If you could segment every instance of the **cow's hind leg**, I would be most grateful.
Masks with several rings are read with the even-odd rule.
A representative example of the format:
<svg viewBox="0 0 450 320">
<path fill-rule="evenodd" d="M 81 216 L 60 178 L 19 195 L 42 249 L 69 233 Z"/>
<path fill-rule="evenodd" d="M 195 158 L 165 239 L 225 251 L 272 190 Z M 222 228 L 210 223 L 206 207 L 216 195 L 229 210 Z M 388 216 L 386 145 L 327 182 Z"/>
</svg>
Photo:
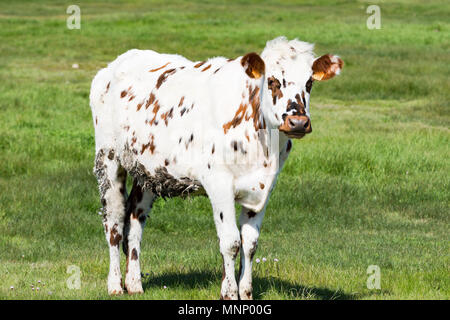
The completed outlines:
<svg viewBox="0 0 450 320">
<path fill-rule="evenodd" d="M 260 230 L 264 214 L 264 210 L 260 212 L 256 213 L 245 208 L 243 208 L 240 216 L 241 234 L 241 251 L 240 264 L 239 295 L 241 300 L 249 300 L 253 298 L 252 293 L 252 261 L 257 248 L 259 235 L 260 235 Z"/>
<path fill-rule="evenodd" d="M 130 194 L 128 198 L 126 207 L 125 230 L 125 235 L 123 247 L 127 258 L 125 284 L 125 288 L 129 294 L 139 293 L 143 293 L 141 278 L 140 261 L 139 262 L 140 252 L 140 245 L 143 231 L 148 213 L 155 198 L 153 194 L 149 191 L 143 191 L 142 189 L 135 180 Z"/>
<path fill-rule="evenodd" d="M 99 149 L 96 156 L 94 172 L 98 179 L 101 201 L 103 208 L 103 222 L 106 238 L 109 245 L 110 265 L 108 279 L 108 294 L 122 294 L 122 279 L 120 269 L 120 251 L 119 247 L 123 237 L 123 229 L 125 214 L 126 178 L 126 171 L 120 166 L 113 149 Z"/>
</svg>

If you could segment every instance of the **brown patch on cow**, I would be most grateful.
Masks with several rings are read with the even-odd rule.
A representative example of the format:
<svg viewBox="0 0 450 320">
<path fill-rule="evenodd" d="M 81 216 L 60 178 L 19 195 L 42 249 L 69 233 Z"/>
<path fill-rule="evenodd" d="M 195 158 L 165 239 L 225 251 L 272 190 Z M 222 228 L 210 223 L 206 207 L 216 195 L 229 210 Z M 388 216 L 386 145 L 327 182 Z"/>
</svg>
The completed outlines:
<svg viewBox="0 0 450 320">
<path fill-rule="evenodd" d="M 214 71 L 214 75 L 216 73 L 220 70 L 220 67 L 218 68 Z"/>
<path fill-rule="evenodd" d="M 165 67 L 169 64 L 171 63 L 169 62 L 164 65 L 158 68 L 149 70 L 149 72 L 155 72 Z"/>
<path fill-rule="evenodd" d="M 268 166 L 267 162 L 265 161 L 264 160 L 263 166 L 266 167 Z"/>
<path fill-rule="evenodd" d="M 181 107 L 183 105 L 184 99 L 186 97 L 182 96 L 178 105 L 178 107 Z"/>
<path fill-rule="evenodd" d="M 180 116 L 183 116 L 186 111 L 186 108 L 183 108 L 180 112 Z"/>
<path fill-rule="evenodd" d="M 241 64 L 244 69 L 246 73 L 250 78 L 259 79 L 265 72 L 265 64 L 261 57 L 256 53 L 252 52 L 247 54 L 241 59 Z"/>
<path fill-rule="evenodd" d="M 241 123 L 244 118 L 245 115 L 247 110 L 247 104 L 245 104 L 241 103 L 232 120 L 228 122 L 223 125 L 224 133 L 226 134 L 231 127 L 235 128 L 237 126 Z"/>
<path fill-rule="evenodd" d="M 137 106 L 137 110 L 138 112 L 141 108 L 143 104 L 143 102 L 142 102 L 138 104 Z"/>
<path fill-rule="evenodd" d="M 168 119 L 173 117 L 173 106 L 170 110 L 162 114 L 161 114 L 160 118 L 164 120 L 166 127 L 168 124 Z"/>
<path fill-rule="evenodd" d="M 281 90 L 281 84 L 279 80 L 273 76 L 272 76 L 268 78 L 268 89 L 272 91 L 273 104 L 275 105 L 276 103 L 277 98 L 279 99 L 283 97 L 283 94 Z"/>
<path fill-rule="evenodd" d="M 286 148 L 286 152 L 290 152 L 290 151 L 292 147 L 292 141 L 290 140 L 288 140 Z"/>
<path fill-rule="evenodd" d="M 113 246 L 119 246 L 119 244 L 122 239 L 122 235 L 119 234 L 117 230 L 118 225 L 116 223 L 112 228 L 110 234 L 110 245 Z"/>
<path fill-rule="evenodd" d="M 343 67 L 344 63 L 341 59 L 335 56 L 327 54 L 320 57 L 315 60 L 312 66 L 313 75 L 312 76 L 313 80 L 322 81 L 330 79 L 336 75 Z"/>
<path fill-rule="evenodd" d="M 157 114 L 160 108 L 160 106 L 158 102 L 158 100 L 156 100 L 154 104 L 154 106 L 152 112 L 154 113 L 154 117 L 153 118 L 149 123 L 149 125 L 153 125 L 155 122 Z"/>
<path fill-rule="evenodd" d="M 146 144 L 142 144 L 142 146 L 140 154 L 142 155 L 145 151 L 150 145 L 150 142 Z"/>
<path fill-rule="evenodd" d="M 138 254 L 136 248 L 133 248 L 132 252 L 131 253 L 131 260 L 135 260 L 134 261 L 138 260 Z"/>
<path fill-rule="evenodd" d="M 256 86 L 254 89 L 252 85 L 248 86 L 248 94 L 249 98 L 248 103 L 241 103 L 232 120 L 228 122 L 223 125 L 224 133 L 227 134 L 228 130 L 236 127 L 241 124 L 244 119 L 248 121 L 253 118 L 254 127 L 256 131 L 261 127 L 260 118 L 260 98 L 259 94 L 260 88 Z M 253 112 L 249 115 L 247 115 L 247 109 L 250 104 Z"/>
<path fill-rule="evenodd" d="M 121 98 L 124 98 L 127 94 L 128 92 L 125 90 L 123 90 L 120 95 Z"/>
<path fill-rule="evenodd" d="M 206 61 L 201 61 L 203 62 L 200 62 L 195 65 L 194 64 L 194 68 L 198 68 L 202 66 L 205 62 Z"/>
<path fill-rule="evenodd" d="M 283 82 L 283 87 L 286 88 L 286 81 L 283 77 L 282 84 Z"/>
<path fill-rule="evenodd" d="M 260 108 L 260 88 L 256 86 L 253 90 L 251 86 L 249 88 L 249 102 L 252 108 L 252 113 L 249 118 L 249 119 L 253 119 L 253 122 L 254 126 L 256 132 L 260 129 L 261 129 Z M 265 123 L 264 126 L 265 128 Z"/>
<path fill-rule="evenodd" d="M 97 126 L 98 122 L 98 119 L 96 115 L 95 119 L 95 123 Z"/>
<path fill-rule="evenodd" d="M 154 137 L 152 134 L 150 140 L 147 144 L 143 144 L 141 150 L 140 154 L 142 155 L 148 147 L 149 148 L 150 148 L 149 150 L 153 155 L 155 147 L 154 142 Z"/>
<path fill-rule="evenodd" d="M 215 145 L 213 144 L 211 153 L 214 154 L 215 150 Z"/>
<path fill-rule="evenodd" d="M 264 184 L 260 182 L 259 185 L 262 190 L 263 188 L 264 190 L 265 186 Z"/>
<path fill-rule="evenodd" d="M 152 155 L 153 154 L 156 147 L 154 143 L 154 137 L 155 136 L 151 135 L 150 147 L 150 151 Z"/>
<path fill-rule="evenodd" d="M 114 154 L 115 156 L 114 150 L 110 150 L 108 154 L 108 158 L 109 160 L 113 160 L 114 158 Z"/>
<path fill-rule="evenodd" d="M 201 71 L 203 72 L 207 70 L 211 67 L 211 64 L 209 64 L 209 65 L 202 69 Z"/>
<path fill-rule="evenodd" d="M 164 163 L 166 167 L 167 166 L 169 165 L 169 160 L 167 159 L 166 158 Z"/>
<path fill-rule="evenodd" d="M 160 75 L 157 81 L 156 85 L 156 89 L 159 89 L 162 84 L 166 81 L 168 77 L 176 72 L 176 69 L 175 68 L 167 70 Z"/>
<path fill-rule="evenodd" d="M 209 164 L 207 165 L 209 170 L 211 167 L 209 163 L 207 163 Z"/>
<path fill-rule="evenodd" d="M 154 96 L 153 91 L 150 95 L 148 100 L 147 101 L 145 108 L 148 109 L 148 108 L 155 100 L 155 94 Z"/>
<path fill-rule="evenodd" d="M 310 93 L 312 88 L 313 80 L 311 76 L 306 83 L 305 87 L 306 89 L 306 91 L 309 95 Z"/>
<path fill-rule="evenodd" d="M 135 97 L 135 95 L 131 95 L 128 101 L 130 101 L 134 99 Z"/>
<path fill-rule="evenodd" d="M 250 142 L 250 138 L 246 130 L 245 135 L 245 136 L 248 141 L 249 142 Z"/>
<path fill-rule="evenodd" d="M 238 143 L 236 141 L 232 141 L 231 144 L 235 152 L 238 150 Z"/>
<path fill-rule="evenodd" d="M 251 218 L 255 217 L 257 213 L 251 210 L 247 212 L 247 216 L 250 218 Z"/>
<path fill-rule="evenodd" d="M 297 93 L 295 96 L 296 101 L 299 105 L 303 105 L 303 101 L 301 99 L 300 95 Z"/>
</svg>

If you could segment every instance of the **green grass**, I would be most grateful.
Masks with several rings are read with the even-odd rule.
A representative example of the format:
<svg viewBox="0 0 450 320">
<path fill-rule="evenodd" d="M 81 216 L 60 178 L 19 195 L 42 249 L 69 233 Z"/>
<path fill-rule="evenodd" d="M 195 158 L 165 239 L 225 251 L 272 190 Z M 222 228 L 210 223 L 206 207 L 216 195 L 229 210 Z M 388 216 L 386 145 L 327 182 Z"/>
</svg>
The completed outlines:
<svg viewBox="0 0 450 320">
<path fill-rule="evenodd" d="M 219 55 L 234 57 L 250 51 L 261 51 L 266 41 L 280 35 L 315 42 L 317 54 L 338 53 L 346 63 L 342 75 L 331 81 L 314 85 L 311 108 L 314 133 L 296 142 L 268 206 L 256 257 L 269 259 L 254 266 L 254 296 L 258 299 L 450 299 L 450 243 L 449 238 L 450 186 L 450 82 L 449 1 L 380 1 L 382 30 L 367 30 L 365 8 L 376 1 L 254 1 L 151 1 L 77 1 L 82 13 L 81 30 L 67 30 L 66 24 L 67 1 L 0 1 L 0 299 L 107 299 L 108 252 L 98 211 L 100 207 L 96 182 L 92 172 L 94 153 L 93 127 L 88 102 L 90 83 L 95 73 L 118 55 L 131 48 L 152 49 L 163 52 L 177 53 L 196 60 Z M 142 254 L 142 271 L 149 274 L 144 280 L 145 294 L 138 296 L 123 296 L 116 299 L 217 299 L 219 295 L 221 260 L 209 202 L 205 197 L 188 200 L 158 200 L 145 230 Z M 381 290 L 366 289 L 368 265 L 378 265 L 381 270 Z M 70 264 L 81 268 L 81 290 L 69 290 L 66 284 Z M 39 292 L 31 291 L 32 284 L 41 288 Z M 74 63 L 79 63 L 80 69 L 71 69 Z"/>
</svg>

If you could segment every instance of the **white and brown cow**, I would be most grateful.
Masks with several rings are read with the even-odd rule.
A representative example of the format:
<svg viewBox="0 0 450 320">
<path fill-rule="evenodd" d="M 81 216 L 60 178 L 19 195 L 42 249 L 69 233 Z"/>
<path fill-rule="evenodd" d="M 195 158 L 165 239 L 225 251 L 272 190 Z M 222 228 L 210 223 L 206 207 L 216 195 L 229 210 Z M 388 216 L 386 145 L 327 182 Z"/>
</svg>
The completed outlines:
<svg viewBox="0 0 450 320">
<path fill-rule="evenodd" d="M 139 259 L 142 233 L 148 213 L 155 198 L 206 194 L 211 201 L 223 264 L 222 299 L 252 299 L 252 263 L 267 202 L 278 175 L 292 147 L 291 138 L 301 138 L 312 131 L 309 110 L 310 93 L 313 82 L 330 79 L 342 69 L 343 61 L 333 54 L 314 58 L 312 44 L 280 37 L 268 42 L 261 55 L 250 53 L 234 59 L 219 57 L 199 62 L 193 62 L 179 55 L 162 54 L 149 50 L 131 50 L 120 56 L 97 74 L 92 83 L 90 101 L 95 129 L 96 155 L 94 171 L 98 179 L 103 211 L 105 233 L 109 245 L 110 261 L 108 288 L 110 295 L 123 293 L 120 266 L 120 242 L 127 257 L 127 267 L 124 288 L 130 293 L 143 293 Z M 235 278 L 235 259 L 241 251 L 239 284 Z M 134 182 L 129 196 L 126 189 L 126 174 L 133 176 Z M 243 207 L 237 227 L 235 216 L 235 201 Z"/>
</svg>

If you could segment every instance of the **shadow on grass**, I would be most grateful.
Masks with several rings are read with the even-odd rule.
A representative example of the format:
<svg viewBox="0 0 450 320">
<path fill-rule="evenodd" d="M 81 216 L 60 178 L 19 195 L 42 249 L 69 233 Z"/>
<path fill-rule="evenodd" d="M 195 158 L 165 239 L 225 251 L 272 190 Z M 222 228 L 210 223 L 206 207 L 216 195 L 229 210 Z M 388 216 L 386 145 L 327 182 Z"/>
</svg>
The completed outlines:
<svg viewBox="0 0 450 320">
<path fill-rule="evenodd" d="M 341 290 L 333 290 L 321 287 L 313 287 L 305 286 L 274 278 L 265 278 L 255 277 L 253 280 L 253 291 L 254 299 L 264 299 L 264 292 L 275 291 L 281 296 L 287 299 L 307 299 L 330 300 L 351 300 L 360 298 L 361 294 L 352 294 L 346 293 Z M 220 284 L 221 274 L 207 271 L 202 272 L 178 273 L 166 273 L 161 275 L 144 277 L 143 282 L 144 290 L 151 288 L 161 288 L 164 286 L 191 289 L 197 288 L 202 289 L 209 287 L 212 284 Z M 217 298 L 219 298 L 220 292 L 217 292 Z"/>
</svg>

